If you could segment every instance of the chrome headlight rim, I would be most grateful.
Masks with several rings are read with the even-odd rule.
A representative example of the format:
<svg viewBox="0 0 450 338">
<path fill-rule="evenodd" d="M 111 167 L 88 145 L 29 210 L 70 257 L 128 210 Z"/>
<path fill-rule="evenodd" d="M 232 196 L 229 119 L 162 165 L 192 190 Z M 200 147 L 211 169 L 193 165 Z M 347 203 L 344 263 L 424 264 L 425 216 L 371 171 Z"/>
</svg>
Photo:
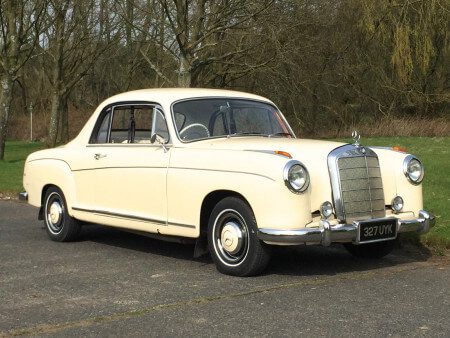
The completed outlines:
<svg viewBox="0 0 450 338">
<path fill-rule="evenodd" d="M 288 188 L 291 191 L 297 194 L 301 194 L 307 190 L 310 184 L 310 178 L 309 173 L 304 164 L 297 160 L 291 160 L 286 163 L 286 164 L 283 171 L 283 176 L 285 184 Z M 297 189 L 292 186 L 292 185 L 289 179 L 289 174 L 290 170 L 295 166 L 301 166 L 306 175 L 305 176 L 305 182 L 301 188 Z"/>
<path fill-rule="evenodd" d="M 391 208 L 394 213 L 397 214 L 401 212 L 402 212 L 404 206 L 404 202 L 403 198 L 399 195 L 397 195 L 392 199 L 391 204 Z"/>
<path fill-rule="evenodd" d="M 323 219 L 328 219 L 332 216 L 334 212 L 332 203 L 328 201 L 326 201 L 322 203 L 320 207 L 320 213 Z"/>
<path fill-rule="evenodd" d="M 424 174 L 424 168 L 423 164 L 416 156 L 412 155 L 407 155 L 409 156 L 406 156 L 403 162 L 403 172 L 409 182 L 415 185 L 419 185 L 423 180 Z M 414 180 L 410 175 L 410 174 L 408 170 L 409 163 L 413 160 L 417 161 L 420 165 L 421 169 L 421 173 L 418 179 Z"/>
</svg>

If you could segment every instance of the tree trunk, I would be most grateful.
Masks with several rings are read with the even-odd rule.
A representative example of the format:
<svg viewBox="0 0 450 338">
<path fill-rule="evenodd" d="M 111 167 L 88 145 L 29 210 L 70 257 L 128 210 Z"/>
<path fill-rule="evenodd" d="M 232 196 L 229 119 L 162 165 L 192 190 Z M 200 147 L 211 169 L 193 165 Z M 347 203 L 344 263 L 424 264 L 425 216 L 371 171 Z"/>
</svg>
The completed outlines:
<svg viewBox="0 0 450 338">
<path fill-rule="evenodd" d="M 63 72 L 64 50 L 64 27 L 68 6 L 61 6 L 56 10 L 55 21 L 55 46 L 56 48 L 53 60 L 52 79 L 51 83 L 53 88 L 51 98 L 51 103 L 50 122 L 48 136 L 45 144 L 49 147 L 55 147 L 58 140 L 58 135 L 61 131 L 60 126 L 60 121 L 62 102 L 63 82 Z"/>
<path fill-rule="evenodd" d="M 0 105 L 0 160 L 4 160 L 5 145 L 9 120 L 9 115 L 11 106 L 12 94 L 13 80 L 8 74 L 4 74 L 0 81 L 1 88 Z"/>
<path fill-rule="evenodd" d="M 58 91 L 54 91 L 52 95 L 51 101 L 50 124 L 48 137 L 46 142 L 48 147 L 55 147 L 58 139 L 59 124 L 60 120 L 62 101 L 61 99 L 62 95 Z"/>
<path fill-rule="evenodd" d="M 191 68 L 189 62 L 186 57 L 182 56 L 180 58 L 179 64 L 178 85 L 181 87 L 185 87 L 187 88 L 191 86 Z"/>
<path fill-rule="evenodd" d="M 68 102 L 67 97 L 68 96 L 64 95 L 61 98 L 60 104 L 61 120 L 61 130 L 60 141 L 63 143 L 67 143 L 69 140 L 69 129 L 68 108 Z"/>
</svg>

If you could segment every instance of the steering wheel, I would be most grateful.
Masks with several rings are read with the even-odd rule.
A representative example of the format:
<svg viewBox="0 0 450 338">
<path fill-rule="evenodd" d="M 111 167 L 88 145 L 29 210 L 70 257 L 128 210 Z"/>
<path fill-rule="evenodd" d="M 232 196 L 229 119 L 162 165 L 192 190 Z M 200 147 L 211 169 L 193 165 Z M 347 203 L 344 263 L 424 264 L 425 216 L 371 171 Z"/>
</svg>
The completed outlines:
<svg viewBox="0 0 450 338">
<path fill-rule="evenodd" d="M 189 125 L 182 129 L 179 133 L 180 137 L 184 140 L 191 140 L 209 137 L 210 135 L 208 128 L 204 125 L 200 123 L 194 123 Z"/>
</svg>

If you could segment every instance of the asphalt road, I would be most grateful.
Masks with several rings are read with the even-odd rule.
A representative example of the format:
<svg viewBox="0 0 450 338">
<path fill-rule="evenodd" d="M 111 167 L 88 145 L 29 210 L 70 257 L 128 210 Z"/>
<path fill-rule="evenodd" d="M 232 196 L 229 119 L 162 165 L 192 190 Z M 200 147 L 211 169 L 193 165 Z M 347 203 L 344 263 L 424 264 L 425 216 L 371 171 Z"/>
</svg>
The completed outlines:
<svg viewBox="0 0 450 338">
<path fill-rule="evenodd" d="M 450 336 L 450 260 L 448 256 L 434 258 L 425 250 L 402 248 L 380 261 L 369 261 L 354 259 L 340 246 L 325 248 L 316 247 L 278 248 L 267 272 L 262 277 L 238 278 L 220 275 L 209 258 L 192 259 L 193 246 L 163 242 L 101 226 L 85 226 L 81 241 L 74 243 L 57 243 L 49 240 L 41 222 L 36 220 L 36 209 L 24 204 L 12 202 L 0 202 L 0 336 L 16 335 L 101 336 L 268 336 Z"/>
</svg>

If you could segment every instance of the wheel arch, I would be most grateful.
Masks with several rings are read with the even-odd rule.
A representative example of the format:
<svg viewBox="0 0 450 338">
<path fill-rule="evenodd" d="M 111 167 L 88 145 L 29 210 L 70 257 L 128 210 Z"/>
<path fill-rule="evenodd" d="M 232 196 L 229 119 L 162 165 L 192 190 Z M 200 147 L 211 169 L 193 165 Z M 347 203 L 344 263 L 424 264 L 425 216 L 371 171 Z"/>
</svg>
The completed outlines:
<svg viewBox="0 0 450 338">
<path fill-rule="evenodd" d="M 207 228 L 210 214 L 215 206 L 219 202 L 225 198 L 230 197 L 236 197 L 242 200 L 253 210 L 247 198 L 246 198 L 241 194 L 235 191 L 223 189 L 224 190 L 216 190 L 209 193 L 205 196 L 202 202 L 200 216 L 200 232 L 199 237 L 205 237 L 207 232 Z"/>
<path fill-rule="evenodd" d="M 47 184 L 42 188 L 41 195 L 41 203 L 40 201 L 41 207 L 40 205 L 38 216 L 38 220 L 43 220 L 44 218 L 44 200 L 47 192 L 51 187 L 55 187 L 59 189 L 60 189 L 57 185 L 53 184 Z"/>
</svg>

